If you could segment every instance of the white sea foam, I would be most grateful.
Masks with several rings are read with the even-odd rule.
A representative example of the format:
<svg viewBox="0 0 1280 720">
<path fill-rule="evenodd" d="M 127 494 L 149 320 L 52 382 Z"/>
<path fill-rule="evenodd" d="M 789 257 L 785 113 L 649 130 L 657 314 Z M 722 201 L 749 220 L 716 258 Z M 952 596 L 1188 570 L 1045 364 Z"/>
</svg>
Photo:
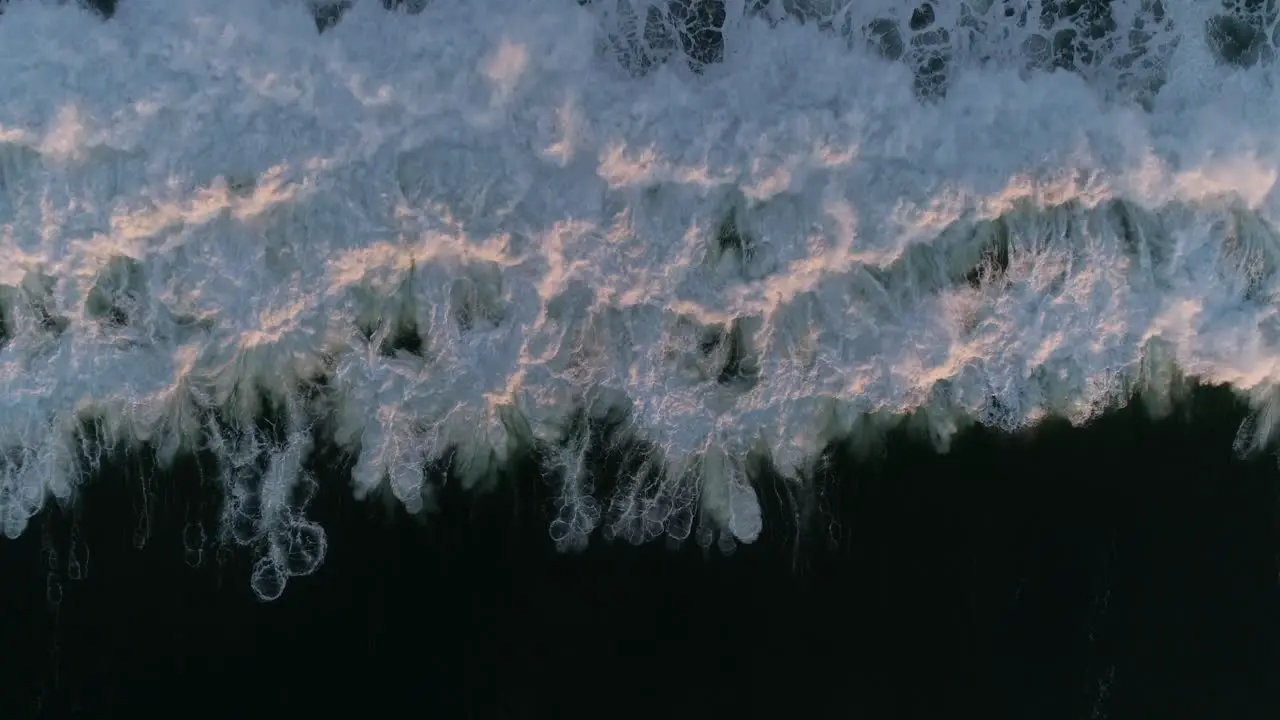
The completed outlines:
<svg viewBox="0 0 1280 720">
<path fill-rule="evenodd" d="M 418 15 L 398 15 L 363 1 L 321 35 L 294 1 L 125 0 L 112 21 L 34 0 L 10 5 L 0 22 L 0 294 L 6 340 L 0 358 L 0 528 L 16 537 L 49 497 L 73 498 L 88 449 L 149 442 L 162 462 L 199 447 L 217 454 L 228 491 L 227 532 L 266 549 L 254 585 L 267 598 L 324 558 L 324 536 L 293 503 L 316 421 L 330 422 L 335 441 L 356 454 L 355 493 L 387 489 L 413 511 L 429 505 L 423 467 L 449 450 L 467 483 L 484 483 L 517 447 L 545 442 L 564 485 L 553 537 L 572 548 L 599 526 L 652 535 L 753 542 L 762 517 L 743 458 L 759 453 L 798 479 L 828 443 L 918 410 L 941 448 L 966 421 L 1016 429 L 1057 414 L 1079 423 L 1143 390 L 1156 399 L 1174 391 L 1179 374 L 1234 386 L 1260 410 L 1242 432 L 1242 446 L 1266 444 L 1280 418 L 1279 194 L 1280 76 L 1264 61 L 1246 69 L 1217 64 L 1203 35 L 1209 3 L 1170 0 L 1158 63 L 1096 63 L 1075 73 L 1028 70 L 1025 36 L 951 32 L 945 97 L 921 100 L 910 69 L 816 24 L 770 24 L 729 3 L 724 62 L 693 72 L 677 62 L 630 74 L 610 55 L 619 9 L 522 0 L 436 0 Z M 624 417 L 628 434 L 655 447 L 661 490 L 597 499 L 582 469 L 591 426 L 569 431 L 580 412 Z M 263 398 L 284 409 L 279 442 L 254 429 Z M 855 10 L 854 28 L 883 15 L 906 21 L 910 5 Z M 392 341 L 417 334 L 416 354 Z M 92 418 L 97 442 L 79 439 Z"/>
</svg>

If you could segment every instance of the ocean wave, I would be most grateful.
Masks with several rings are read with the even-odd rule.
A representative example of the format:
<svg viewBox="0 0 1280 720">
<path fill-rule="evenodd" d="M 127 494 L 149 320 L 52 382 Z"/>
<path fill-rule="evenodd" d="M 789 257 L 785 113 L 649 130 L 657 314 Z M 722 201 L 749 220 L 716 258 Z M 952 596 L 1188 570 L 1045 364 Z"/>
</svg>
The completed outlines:
<svg viewBox="0 0 1280 720">
<path fill-rule="evenodd" d="M 1276 431 L 1278 366 L 1276 77 L 1269 62 L 1224 63 L 1210 6 L 1195 1 L 1107 5 L 1117 29 L 1159 11 L 1158 80 L 1126 85 L 1106 61 L 1029 67 L 1023 53 L 1047 11 L 982 45 L 963 22 L 984 3 L 957 3 L 958 16 L 891 3 L 842 10 L 856 28 L 892 15 L 920 34 L 949 22 L 944 92 L 921 92 L 920 66 L 894 56 L 807 4 L 789 4 L 786 22 L 765 5 L 726 6 L 718 54 L 675 43 L 689 62 L 631 62 L 616 43 L 623 4 L 436 1 L 397 15 L 374 3 L 352 3 L 319 34 L 293 2 L 130 0 L 106 23 L 73 8 L 13 2 L 0 20 L 0 82 L 9 100 L 0 111 L 0 525 L 13 538 L 52 497 L 66 503 L 109 450 L 146 444 L 163 466 L 186 452 L 213 453 L 226 491 L 225 538 L 261 552 L 254 587 L 266 598 L 323 561 L 325 533 L 305 517 L 306 461 L 318 434 L 356 457 L 351 482 L 358 497 L 385 492 L 416 513 L 433 507 L 426 467 L 446 457 L 463 485 L 482 492 L 516 453 L 537 445 L 561 490 L 551 536 L 563 549 L 581 547 L 592 533 L 721 543 L 754 542 L 764 529 L 751 467 L 760 458 L 797 485 L 831 444 L 873 436 L 910 415 L 941 449 L 968 422 L 1017 431 L 1054 415 L 1082 424 L 1140 392 L 1158 408 L 1191 379 L 1233 386 L 1258 409 L 1237 442 L 1242 450 L 1267 446 Z M 643 451 L 607 494 L 584 468 L 603 436 Z M 1057 3 L 1054 23 L 1101 22 L 1088 3 Z M 980 17 L 1007 16 L 1004 4 L 985 3 Z"/>
</svg>

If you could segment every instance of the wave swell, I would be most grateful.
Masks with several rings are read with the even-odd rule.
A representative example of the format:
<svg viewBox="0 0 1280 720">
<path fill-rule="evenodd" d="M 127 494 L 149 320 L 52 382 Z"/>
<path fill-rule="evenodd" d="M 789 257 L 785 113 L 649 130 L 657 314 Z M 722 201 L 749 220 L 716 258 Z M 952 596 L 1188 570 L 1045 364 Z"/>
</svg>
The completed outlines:
<svg viewBox="0 0 1280 720">
<path fill-rule="evenodd" d="M 253 587 L 267 599 L 323 561 L 325 532 L 306 518 L 307 458 L 319 436 L 357 457 L 351 481 L 358 497 L 387 492 L 414 513 L 433 508 L 428 466 L 447 458 L 460 483 L 482 492 L 520 449 L 538 446 L 561 491 L 551 536 L 563 549 L 580 548 L 595 531 L 640 542 L 662 536 L 724 546 L 756 541 L 764 527 L 751 469 L 761 460 L 799 486 L 827 446 L 875 436 L 909 416 L 941 447 L 972 421 L 1014 432 L 1056 415 L 1081 424 L 1138 394 L 1166 406 L 1190 378 L 1233 386 L 1258 410 L 1237 439 L 1241 451 L 1266 446 L 1276 431 L 1280 349 L 1276 75 L 1263 49 L 1249 62 L 1226 62 L 1214 12 L 1200 1 L 1109 3 L 1105 23 L 1089 3 L 955 3 L 956 15 L 907 3 L 827 12 L 820 3 L 731 5 L 720 15 L 688 7 L 675 36 L 635 29 L 641 15 L 664 27 L 676 11 L 617 4 L 434 1 L 391 14 L 371 3 L 352 3 L 318 34 L 292 3 L 131 0 L 104 23 L 74 9 L 33 2 L 8 5 L 0 30 L 0 170 L 0 530 L 16 538 L 51 497 L 66 503 L 112 448 L 149 446 L 162 467 L 186 452 L 212 452 L 226 493 L 223 538 L 260 551 Z M 635 448 L 626 476 L 602 485 L 583 468 L 605 427 L 608 441 Z M 1273 28 L 1274 6 L 1246 1 L 1231 12 L 1251 14 Z M 655 61 L 661 43 L 690 62 Z M 946 75 L 923 92 L 921 67 Z M 886 17 L 917 34 L 892 39 Z"/>
</svg>

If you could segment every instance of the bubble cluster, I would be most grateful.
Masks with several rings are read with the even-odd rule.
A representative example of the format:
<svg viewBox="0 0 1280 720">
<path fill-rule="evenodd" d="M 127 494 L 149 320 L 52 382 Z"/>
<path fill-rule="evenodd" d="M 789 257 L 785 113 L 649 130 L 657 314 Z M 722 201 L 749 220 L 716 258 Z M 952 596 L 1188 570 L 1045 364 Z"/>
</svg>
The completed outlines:
<svg viewBox="0 0 1280 720">
<path fill-rule="evenodd" d="M 328 542 L 325 530 L 305 516 L 306 508 L 314 497 L 316 481 L 305 468 L 304 461 L 312 442 L 308 429 L 297 425 L 294 413 L 279 419 L 285 428 L 275 427 L 269 433 L 258 427 L 232 434 L 216 426 L 210 429 L 223 445 L 219 450 L 232 461 L 222 466 L 219 481 L 224 487 L 225 505 L 222 512 L 222 542 L 249 549 L 257 556 L 252 570 L 251 587 L 262 601 L 274 600 L 283 593 L 289 578 L 310 575 L 323 564 Z M 206 543 L 202 526 L 190 526 L 184 536 L 188 558 L 198 562 Z"/>
</svg>

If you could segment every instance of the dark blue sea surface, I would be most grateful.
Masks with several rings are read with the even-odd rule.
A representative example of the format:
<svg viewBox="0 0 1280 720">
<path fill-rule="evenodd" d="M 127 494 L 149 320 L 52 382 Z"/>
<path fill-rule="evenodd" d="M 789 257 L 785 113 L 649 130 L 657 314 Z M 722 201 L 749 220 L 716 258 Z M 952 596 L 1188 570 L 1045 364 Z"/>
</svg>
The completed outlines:
<svg viewBox="0 0 1280 720">
<path fill-rule="evenodd" d="M 1274 718 L 1280 710 L 1280 533 L 1276 458 L 1238 459 L 1231 442 L 1245 409 L 1224 388 L 1200 388 L 1167 420 L 1151 421 L 1139 402 L 1079 430 L 1051 422 L 1022 438 L 969 430 L 942 456 L 901 434 L 876 457 L 862 460 L 833 451 L 813 532 L 795 533 L 764 485 L 767 521 L 763 539 L 727 557 L 698 548 L 597 542 L 580 555 L 557 554 L 546 534 L 550 496 L 533 463 L 507 477 L 503 492 L 477 499 L 446 495 L 443 513 L 424 522 L 351 497 L 340 458 L 322 452 L 314 459 L 322 487 L 311 514 L 329 531 L 329 556 L 315 575 L 294 579 L 279 601 L 260 603 L 249 588 L 250 557 L 192 537 L 202 526 L 212 536 L 219 500 L 194 459 L 169 474 L 151 475 L 141 457 L 123 458 L 88 487 L 74 509 L 47 512 L 20 540 L 0 542 L 0 633 L 4 646 L 0 717 L 296 717 L 339 712 L 445 718 L 730 717 L 867 718 Z"/>
</svg>

